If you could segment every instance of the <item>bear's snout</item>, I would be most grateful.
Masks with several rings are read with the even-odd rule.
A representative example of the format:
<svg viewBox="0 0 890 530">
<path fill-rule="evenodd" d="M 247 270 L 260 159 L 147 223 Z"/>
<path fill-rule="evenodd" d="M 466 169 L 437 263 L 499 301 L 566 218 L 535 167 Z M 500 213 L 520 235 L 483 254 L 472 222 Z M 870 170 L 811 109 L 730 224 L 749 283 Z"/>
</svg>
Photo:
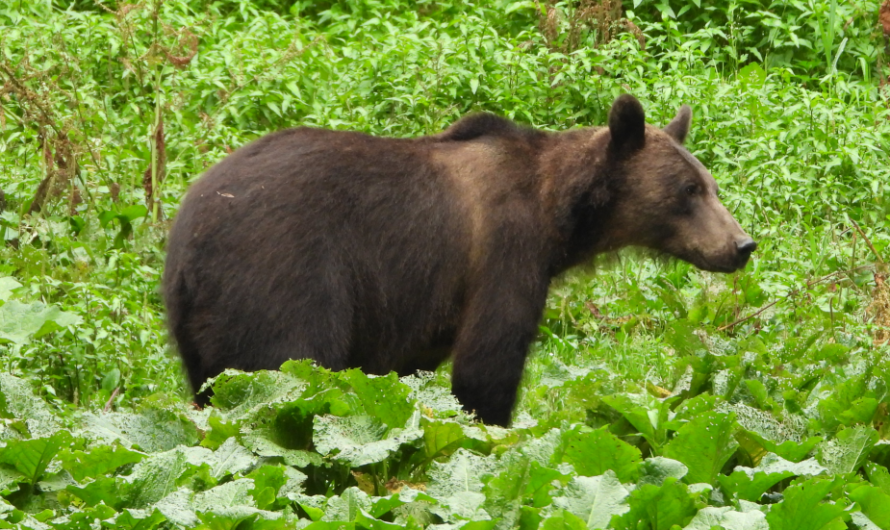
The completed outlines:
<svg viewBox="0 0 890 530">
<path fill-rule="evenodd" d="M 736 250 L 736 270 L 744 269 L 751 255 L 757 249 L 757 244 L 751 237 L 745 237 L 745 238 L 735 242 Z"/>
<path fill-rule="evenodd" d="M 747 261 L 752 253 L 756 250 L 757 244 L 754 240 L 749 237 L 744 239 L 736 242 L 736 247 L 739 258 L 743 266 Z"/>
<path fill-rule="evenodd" d="M 734 249 L 723 255 L 722 259 L 715 257 L 706 264 L 693 263 L 705 270 L 716 272 L 730 273 L 744 269 L 752 253 L 757 249 L 757 243 L 750 236 L 745 235 L 734 242 L 730 248 Z"/>
</svg>

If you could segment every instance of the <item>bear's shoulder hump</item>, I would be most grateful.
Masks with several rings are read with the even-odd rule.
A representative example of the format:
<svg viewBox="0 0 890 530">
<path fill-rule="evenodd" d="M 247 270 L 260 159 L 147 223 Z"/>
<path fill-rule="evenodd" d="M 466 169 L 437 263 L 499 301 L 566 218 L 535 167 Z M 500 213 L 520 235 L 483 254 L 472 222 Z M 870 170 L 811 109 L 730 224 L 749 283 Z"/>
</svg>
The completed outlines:
<svg viewBox="0 0 890 530">
<path fill-rule="evenodd" d="M 522 137 L 539 134 L 533 129 L 521 126 L 508 119 L 489 113 L 476 113 L 462 118 L 453 124 L 441 133 L 435 136 L 436 140 L 457 142 L 473 140 L 482 137 Z"/>
</svg>

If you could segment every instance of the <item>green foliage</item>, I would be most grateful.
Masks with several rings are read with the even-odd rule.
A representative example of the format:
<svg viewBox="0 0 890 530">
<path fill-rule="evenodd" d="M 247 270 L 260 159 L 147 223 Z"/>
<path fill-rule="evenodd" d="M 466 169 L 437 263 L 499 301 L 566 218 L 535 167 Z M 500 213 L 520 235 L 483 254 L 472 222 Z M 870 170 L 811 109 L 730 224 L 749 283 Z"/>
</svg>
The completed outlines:
<svg viewBox="0 0 890 530">
<path fill-rule="evenodd" d="M 840 505 L 823 502 L 830 497 L 829 492 L 838 485 L 836 481 L 813 479 L 792 486 L 785 490 L 785 500 L 767 513 L 767 520 L 770 524 L 770 528 L 783 529 L 815 530 L 820 529 L 832 530 L 846 528 L 844 521 L 844 510 Z"/>
<path fill-rule="evenodd" d="M 66 431 L 62 431 L 47 438 L 24 440 L 9 440 L 0 452 L 0 462 L 12 467 L 17 471 L 22 474 L 29 485 L 33 486 L 41 479 L 48 466 L 62 447 L 71 442 L 70 434 Z"/>
<path fill-rule="evenodd" d="M 631 494 L 629 501 L 630 510 L 625 514 L 615 518 L 610 526 L 618 530 L 628 530 L 642 528 L 650 528 L 654 530 L 669 530 L 676 526 L 683 528 L 689 523 L 697 511 L 695 504 L 695 496 L 689 492 L 687 486 L 672 479 L 668 479 L 660 486 L 645 484 Z"/>
<path fill-rule="evenodd" d="M 619 480 L 626 482 L 632 482 L 637 473 L 638 464 L 641 459 L 640 451 L 608 432 L 607 426 L 593 431 L 582 426 L 577 426 L 572 429 L 563 431 L 560 445 L 554 453 L 554 457 L 559 461 L 571 464 L 579 475 L 591 477 L 601 475 L 608 470 L 613 471 Z M 597 454 L 597 458 L 590 457 Z"/>
<path fill-rule="evenodd" d="M 663 453 L 665 457 L 677 460 L 685 464 L 689 470 L 685 480 L 691 483 L 715 484 L 718 474 L 736 451 L 738 444 L 733 438 L 735 423 L 733 415 L 708 412 L 700 415 L 680 428 Z"/>
<path fill-rule="evenodd" d="M 890 528 L 886 506 L 890 503 L 890 358 L 881 339 L 890 313 L 880 282 L 890 237 L 888 49 L 876 23 L 879 1 L 825 2 L 780 0 L 576 2 L 378 0 L 298 1 L 264 0 L 144 0 L 137 3 L 43 0 L 0 5 L 0 447 L 0 528 L 334 528 L 547 529 L 646 528 Z M 625 91 L 639 96 L 654 124 L 665 124 L 684 102 L 696 112 L 688 146 L 709 167 L 721 185 L 722 199 L 761 245 L 747 271 L 726 277 L 703 273 L 686 264 L 622 254 L 591 274 L 579 271 L 556 281 L 526 373 L 512 429 L 476 425 L 449 393 L 447 365 L 433 375 L 372 377 L 357 370 L 333 373 L 304 362 L 287 362 L 280 371 L 218 376 L 211 408 L 191 409 L 179 361 L 168 349 L 159 289 L 166 230 L 189 183 L 231 150 L 268 131 L 304 124 L 402 137 L 438 132 L 467 112 L 486 110 L 552 131 L 604 123 L 613 97 Z"/>
<path fill-rule="evenodd" d="M 21 344 L 25 344 L 32 338 L 39 338 L 52 332 L 70 325 L 75 325 L 81 322 L 81 318 L 77 315 L 62 311 L 57 307 L 48 307 L 40 302 L 34 302 L 30 304 L 24 304 L 14 300 L 8 300 L 0 308 L 0 316 L 3 320 L 3 326 L 0 330 L 0 341 Z"/>
</svg>

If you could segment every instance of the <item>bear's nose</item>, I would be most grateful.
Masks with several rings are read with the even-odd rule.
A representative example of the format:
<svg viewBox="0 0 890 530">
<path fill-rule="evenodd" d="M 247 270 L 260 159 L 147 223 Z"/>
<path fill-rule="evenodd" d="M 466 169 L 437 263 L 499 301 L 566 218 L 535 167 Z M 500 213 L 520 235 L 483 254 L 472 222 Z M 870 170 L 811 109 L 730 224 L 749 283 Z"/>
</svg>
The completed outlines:
<svg viewBox="0 0 890 530">
<path fill-rule="evenodd" d="M 736 243 L 737 252 L 741 255 L 743 255 L 746 257 L 750 256 L 757 247 L 757 243 L 749 237 L 737 242 Z"/>
</svg>

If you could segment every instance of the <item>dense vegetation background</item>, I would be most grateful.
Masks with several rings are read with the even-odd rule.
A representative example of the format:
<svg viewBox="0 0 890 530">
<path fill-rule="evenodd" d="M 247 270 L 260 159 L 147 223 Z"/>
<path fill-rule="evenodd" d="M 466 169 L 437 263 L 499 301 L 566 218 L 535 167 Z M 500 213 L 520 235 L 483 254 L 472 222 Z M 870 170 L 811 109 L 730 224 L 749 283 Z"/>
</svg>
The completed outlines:
<svg viewBox="0 0 890 530">
<path fill-rule="evenodd" d="M 697 529 L 890 529 L 890 356 L 887 345 L 890 308 L 885 259 L 890 259 L 890 70 L 887 66 L 890 5 L 874 0 L 795 0 L 491 2 L 400 0 L 144 0 L 132 4 L 86 0 L 9 0 L 0 7 L 0 472 L 0 527 L 7 528 L 339 527 L 534 528 Z M 642 99 L 651 122 L 665 124 L 683 102 L 696 111 L 689 146 L 720 182 L 724 201 L 761 245 L 747 271 L 727 276 L 702 273 L 685 264 L 628 254 L 556 282 L 511 430 L 474 425 L 448 394 L 448 366 L 421 378 L 369 378 L 357 371 L 332 374 L 304 363 L 288 363 L 280 373 L 229 374 L 218 380 L 215 407 L 193 411 L 178 359 L 168 346 L 158 288 L 166 230 L 189 183 L 230 151 L 265 132 L 302 124 L 400 137 L 438 132 L 464 113 L 485 109 L 548 130 L 603 124 L 612 99 L 627 91 Z"/>
</svg>

